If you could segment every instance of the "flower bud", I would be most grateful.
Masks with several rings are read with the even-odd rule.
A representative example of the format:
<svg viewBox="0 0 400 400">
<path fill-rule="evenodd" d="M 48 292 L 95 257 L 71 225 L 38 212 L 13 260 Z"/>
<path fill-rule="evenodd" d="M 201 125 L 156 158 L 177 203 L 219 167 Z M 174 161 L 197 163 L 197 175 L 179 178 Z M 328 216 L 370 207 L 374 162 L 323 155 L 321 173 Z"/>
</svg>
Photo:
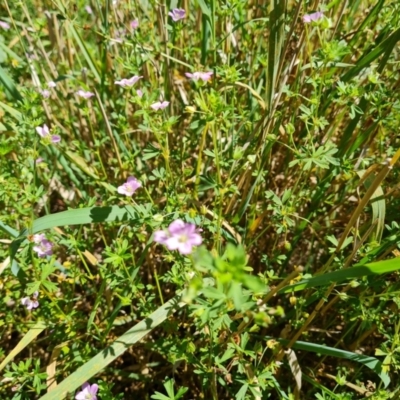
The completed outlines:
<svg viewBox="0 0 400 400">
<path fill-rule="evenodd" d="M 195 113 L 196 111 L 195 107 L 191 106 L 186 106 L 185 108 L 185 112 L 191 114 Z"/>
</svg>

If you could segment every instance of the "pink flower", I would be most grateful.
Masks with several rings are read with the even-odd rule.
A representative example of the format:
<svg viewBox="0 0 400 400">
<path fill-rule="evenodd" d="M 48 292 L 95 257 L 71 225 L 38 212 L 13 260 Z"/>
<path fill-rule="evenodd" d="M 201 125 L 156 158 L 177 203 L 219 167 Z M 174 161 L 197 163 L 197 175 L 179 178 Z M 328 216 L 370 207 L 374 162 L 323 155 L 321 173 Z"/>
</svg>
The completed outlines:
<svg viewBox="0 0 400 400">
<path fill-rule="evenodd" d="M 31 310 L 39 307 L 39 303 L 37 299 L 39 294 L 38 291 L 35 291 L 32 296 L 33 297 L 25 297 L 21 299 L 21 304 L 25 306 L 27 310 Z"/>
<path fill-rule="evenodd" d="M 52 250 L 53 244 L 47 240 L 45 234 L 41 233 L 43 234 L 35 234 L 33 237 L 33 242 L 38 245 L 33 247 L 33 250 L 37 252 L 39 257 L 43 257 L 47 255 L 52 255 Z"/>
<path fill-rule="evenodd" d="M 39 135 L 48 142 L 54 143 L 58 143 L 61 141 L 61 137 L 58 135 L 50 135 L 50 133 L 49 129 L 45 123 L 43 126 L 44 127 L 36 127 L 36 130 Z"/>
<path fill-rule="evenodd" d="M 186 12 L 184 9 L 180 9 L 176 8 L 174 9 L 167 14 L 172 18 L 172 19 L 175 23 L 176 22 L 185 18 L 186 14 Z"/>
<path fill-rule="evenodd" d="M 44 123 L 43 127 L 36 127 L 36 130 L 39 135 L 43 138 L 47 137 L 48 136 L 50 132 L 48 126 L 45 124 Z"/>
<path fill-rule="evenodd" d="M 76 400 L 97 400 L 98 385 L 96 384 L 91 385 L 87 382 L 82 385 L 82 390 L 76 394 L 75 399 Z"/>
<path fill-rule="evenodd" d="M 5 30 L 9 30 L 10 29 L 10 25 L 6 22 L 2 21 L 0 21 L 0 27 Z"/>
<path fill-rule="evenodd" d="M 61 141 L 61 137 L 58 135 L 52 135 L 51 138 L 51 143 L 56 144 L 54 143 L 59 143 Z"/>
<path fill-rule="evenodd" d="M 140 99 L 143 95 L 143 94 L 142 90 L 138 89 L 136 92 L 137 95 Z"/>
<path fill-rule="evenodd" d="M 127 79 L 123 79 L 119 81 L 115 81 L 116 86 L 117 85 L 119 85 L 122 87 L 130 87 L 132 86 L 144 76 L 132 76 L 131 78 Z"/>
<path fill-rule="evenodd" d="M 35 164 L 39 164 L 44 162 L 44 161 L 42 157 L 40 157 L 35 160 Z"/>
<path fill-rule="evenodd" d="M 77 91 L 76 94 L 80 97 L 87 99 L 92 98 L 90 97 L 94 96 L 94 93 L 87 91 L 88 92 L 81 90 Z"/>
<path fill-rule="evenodd" d="M 153 103 L 150 107 L 154 110 L 161 110 L 166 108 L 169 104 L 169 102 L 167 101 L 162 101 L 164 102 L 159 102 Z"/>
<path fill-rule="evenodd" d="M 314 22 L 322 18 L 323 18 L 324 14 L 321 12 L 314 12 L 316 13 L 308 14 L 304 15 L 303 18 L 303 22 L 305 23 L 309 23 Z"/>
<path fill-rule="evenodd" d="M 167 230 L 159 230 L 154 233 L 154 241 L 158 243 L 163 244 L 170 250 L 177 250 L 182 254 L 186 255 L 191 254 L 193 246 L 197 246 L 202 243 L 202 239 L 195 225 L 190 223 L 186 223 L 178 218 L 170 224 Z"/>
<path fill-rule="evenodd" d="M 56 87 L 56 83 L 53 81 L 49 81 L 47 84 L 49 88 L 55 88 Z"/>
<path fill-rule="evenodd" d="M 133 19 L 130 23 L 130 28 L 133 30 L 137 29 L 139 26 L 139 22 L 136 18 L 134 21 Z"/>
<path fill-rule="evenodd" d="M 196 81 L 200 79 L 205 82 L 206 82 L 211 79 L 211 77 L 213 74 L 213 72 L 196 72 L 192 73 L 185 73 L 186 76 L 191 79 Z"/>
<path fill-rule="evenodd" d="M 45 89 L 44 90 L 40 90 L 40 94 L 45 98 L 49 98 L 51 94 L 49 90 Z"/>
<path fill-rule="evenodd" d="M 33 235 L 33 242 L 37 244 L 38 244 L 44 240 L 46 239 L 45 234 L 41 233 L 43 234 L 37 234 Z"/>
<path fill-rule="evenodd" d="M 33 250 L 37 253 L 38 257 L 43 258 L 46 256 L 49 256 L 53 254 L 52 249 L 54 244 L 47 240 L 44 234 L 35 234 L 33 237 L 33 242 L 37 245 L 33 247 Z"/>
<path fill-rule="evenodd" d="M 127 178 L 127 182 L 120 186 L 119 186 L 117 190 L 119 194 L 122 194 L 128 196 L 132 196 L 136 190 L 142 186 L 142 185 L 135 177 L 131 176 Z"/>
<path fill-rule="evenodd" d="M 90 5 L 86 5 L 88 6 L 85 6 L 85 9 L 88 14 L 93 14 L 93 11 Z"/>
</svg>

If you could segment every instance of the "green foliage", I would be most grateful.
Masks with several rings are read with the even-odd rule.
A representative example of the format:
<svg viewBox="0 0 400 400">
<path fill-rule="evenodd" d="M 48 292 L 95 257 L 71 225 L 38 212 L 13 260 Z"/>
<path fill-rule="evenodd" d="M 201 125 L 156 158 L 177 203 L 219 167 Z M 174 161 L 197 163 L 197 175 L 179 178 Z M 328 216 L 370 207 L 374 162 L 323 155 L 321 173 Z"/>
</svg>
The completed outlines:
<svg viewBox="0 0 400 400">
<path fill-rule="evenodd" d="M 0 369 L 5 373 L 0 383 L 1 400 L 74 398 L 85 382 L 99 385 L 98 399 L 238 399 L 355 399 L 362 396 L 377 400 L 397 399 L 400 364 L 399 269 L 400 241 L 398 181 L 400 111 L 399 76 L 400 5 L 395 1 L 214 1 L 67 1 L 5 0 L 0 6 L 0 289 Z M 169 13 L 175 8 L 184 8 L 187 14 L 176 22 Z M 135 177 L 141 186 L 129 193 L 128 177 Z M 133 76 L 138 76 L 133 85 L 123 83 Z"/>
</svg>

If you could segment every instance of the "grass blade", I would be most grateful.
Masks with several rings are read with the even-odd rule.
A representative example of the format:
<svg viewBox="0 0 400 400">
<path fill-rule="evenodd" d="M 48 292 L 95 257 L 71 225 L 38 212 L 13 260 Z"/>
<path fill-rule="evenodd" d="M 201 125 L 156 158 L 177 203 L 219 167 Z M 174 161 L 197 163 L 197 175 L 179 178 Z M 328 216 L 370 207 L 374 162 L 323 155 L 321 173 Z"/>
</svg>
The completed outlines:
<svg viewBox="0 0 400 400">
<path fill-rule="evenodd" d="M 346 82 L 357 75 L 361 70 L 370 66 L 372 62 L 380 56 L 385 53 L 386 56 L 391 53 L 394 48 L 396 44 L 400 39 L 400 28 L 395 31 L 388 37 L 379 44 L 376 48 L 369 52 L 363 55 L 357 62 L 355 67 L 346 73 L 343 77 L 343 81 Z"/>
<path fill-rule="evenodd" d="M 121 336 L 111 345 L 99 353 L 64 380 L 53 390 L 40 398 L 40 400 L 52 400 L 56 399 L 61 400 L 65 398 L 68 394 L 74 391 L 87 381 L 93 377 L 121 355 L 133 345 L 138 342 L 166 319 L 172 313 L 178 308 L 183 307 L 186 303 L 180 302 L 177 298 L 173 298 L 159 308 L 145 319 L 134 326 Z"/>
<path fill-rule="evenodd" d="M 72 23 L 71 24 L 70 22 L 69 27 L 73 35 L 81 50 L 83 55 L 91 70 L 96 80 L 100 83 L 101 81 L 100 74 L 91 56 L 86 47 L 84 42 L 83 42 L 81 37 L 75 28 Z"/>
<path fill-rule="evenodd" d="M 382 187 L 379 185 L 374 192 L 371 197 L 370 201 L 372 208 L 372 223 L 374 223 L 377 219 L 377 223 L 375 229 L 374 239 L 379 243 L 381 240 L 384 228 L 386 209 L 386 204 Z M 372 184 L 374 179 L 374 175 L 369 175 L 365 181 L 364 185 L 367 190 Z M 366 171 L 357 171 L 361 179 L 365 172 Z"/>
<path fill-rule="evenodd" d="M 48 327 L 43 321 L 39 321 L 30 329 L 13 349 L 2 362 L 0 365 L 0 371 L 17 355 L 24 349 L 42 332 Z"/>
<path fill-rule="evenodd" d="M 134 207 L 130 206 L 121 207 L 117 206 L 111 206 L 109 207 L 90 207 L 86 208 L 69 210 L 58 213 L 45 216 L 35 220 L 32 226 L 32 234 L 51 228 L 69 225 L 80 225 L 84 224 L 104 222 L 123 221 L 128 219 L 137 218 L 138 216 L 137 212 Z"/>
<path fill-rule="evenodd" d="M 5 70 L 0 67 L 0 81 L 13 98 L 18 101 L 22 101 L 23 99 L 16 86 L 13 81 L 5 71 Z"/>
<path fill-rule="evenodd" d="M 379 375 L 386 388 L 390 382 L 390 377 L 386 373 L 382 371 L 382 364 L 377 358 L 347 351 L 323 345 L 301 341 L 296 341 L 291 347 L 297 350 L 307 351 L 327 356 L 341 358 L 357 362 L 364 365 L 372 370 Z M 289 344 L 289 341 L 284 339 L 274 339 L 284 345 Z M 273 338 L 267 337 L 266 340 L 272 339 Z"/>
<path fill-rule="evenodd" d="M 0 230 L 4 231 L 6 233 L 15 238 L 19 236 L 19 232 L 12 228 L 0 221 Z"/>
<path fill-rule="evenodd" d="M 272 112 L 272 105 L 278 78 L 278 72 L 280 63 L 280 59 L 283 47 L 284 29 L 284 20 L 286 9 L 286 1 L 278 0 L 274 0 L 273 4 L 273 8 L 270 14 L 269 21 L 269 29 L 270 29 L 268 45 L 268 63 L 267 86 L 266 103 L 268 107 L 268 112 Z"/>
<path fill-rule="evenodd" d="M 20 245 L 25 241 L 28 234 L 34 234 L 47 229 L 69 225 L 78 225 L 94 223 L 120 221 L 138 218 L 138 214 L 134 207 L 130 206 L 121 207 L 117 206 L 112 206 L 108 207 L 90 207 L 86 208 L 69 210 L 54 214 L 44 216 L 34 221 L 30 229 L 26 229 L 20 234 L 18 238 L 11 243 L 10 248 L 10 256 L 13 259 Z"/>
<path fill-rule="evenodd" d="M 348 279 L 353 279 L 366 276 L 379 275 L 396 271 L 400 269 L 400 258 L 396 258 L 387 260 L 366 264 L 362 266 L 353 266 L 355 267 L 340 270 L 303 280 L 297 283 L 285 287 L 278 291 L 279 294 L 288 293 L 295 291 L 299 291 L 308 288 L 328 285 L 334 283 L 338 283 Z"/>
</svg>

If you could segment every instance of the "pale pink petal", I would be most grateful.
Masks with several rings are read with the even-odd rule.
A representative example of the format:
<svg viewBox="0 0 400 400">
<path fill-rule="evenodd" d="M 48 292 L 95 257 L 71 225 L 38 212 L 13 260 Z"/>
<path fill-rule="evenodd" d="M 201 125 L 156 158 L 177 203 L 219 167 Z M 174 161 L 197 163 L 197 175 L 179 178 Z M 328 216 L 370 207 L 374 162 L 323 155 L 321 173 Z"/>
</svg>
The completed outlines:
<svg viewBox="0 0 400 400">
<path fill-rule="evenodd" d="M 10 25 L 6 22 L 2 21 L 0 21 L 0 27 L 5 30 L 9 30 L 10 29 Z"/>
<path fill-rule="evenodd" d="M 165 242 L 166 247 L 170 250 L 175 250 L 179 248 L 182 242 L 180 241 L 180 237 L 178 236 L 170 236 Z"/>
<path fill-rule="evenodd" d="M 38 308 L 39 306 L 39 302 L 37 300 L 33 300 L 32 302 L 31 300 L 31 309 L 34 308 Z"/>
<path fill-rule="evenodd" d="M 127 191 L 125 185 L 126 184 L 119 186 L 117 189 L 118 193 L 121 194 L 127 195 Z"/>
<path fill-rule="evenodd" d="M 194 233 L 190 235 L 189 239 L 191 244 L 197 246 L 202 244 L 202 238 L 199 234 L 195 233 Z"/>
<path fill-rule="evenodd" d="M 154 242 L 164 244 L 166 243 L 166 241 L 169 237 L 165 231 L 164 230 L 160 230 L 155 232 L 154 233 L 154 239 L 153 237 Z"/>
<path fill-rule="evenodd" d="M 97 384 L 92 384 L 90 389 L 90 393 L 93 395 L 96 395 L 99 387 L 98 386 Z"/>
<path fill-rule="evenodd" d="M 51 140 L 52 143 L 59 143 L 61 141 L 61 137 L 58 135 L 52 135 Z"/>
<path fill-rule="evenodd" d="M 43 90 L 41 90 L 40 93 L 44 98 L 49 98 L 51 94 L 49 90 L 45 89 Z"/>
<path fill-rule="evenodd" d="M 304 15 L 303 17 L 303 21 L 304 23 L 308 23 L 316 21 L 322 18 L 324 14 L 321 12 L 314 12 L 316 13 L 308 14 Z"/>
<path fill-rule="evenodd" d="M 21 304 L 23 305 L 27 305 L 28 303 L 29 301 L 30 303 L 30 299 L 29 297 L 25 297 L 21 299 Z"/>
<path fill-rule="evenodd" d="M 43 126 L 44 127 L 36 127 L 36 130 L 39 135 L 44 138 L 45 137 L 49 134 L 49 129 L 45 123 Z"/>
<path fill-rule="evenodd" d="M 186 241 L 187 242 L 180 242 L 178 248 L 177 248 L 180 253 L 184 255 L 187 255 L 191 253 L 192 251 L 192 245 L 190 242 Z"/>
<path fill-rule="evenodd" d="M 177 219 L 170 224 L 168 229 L 171 234 L 180 234 L 185 225 L 184 221 Z"/>
<path fill-rule="evenodd" d="M 45 234 L 41 233 L 43 234 L 37 234 L 33 235 L 33 242 L 37 244 L 41 243 L 44 239 L 45 241 Z"/>
</svg>

